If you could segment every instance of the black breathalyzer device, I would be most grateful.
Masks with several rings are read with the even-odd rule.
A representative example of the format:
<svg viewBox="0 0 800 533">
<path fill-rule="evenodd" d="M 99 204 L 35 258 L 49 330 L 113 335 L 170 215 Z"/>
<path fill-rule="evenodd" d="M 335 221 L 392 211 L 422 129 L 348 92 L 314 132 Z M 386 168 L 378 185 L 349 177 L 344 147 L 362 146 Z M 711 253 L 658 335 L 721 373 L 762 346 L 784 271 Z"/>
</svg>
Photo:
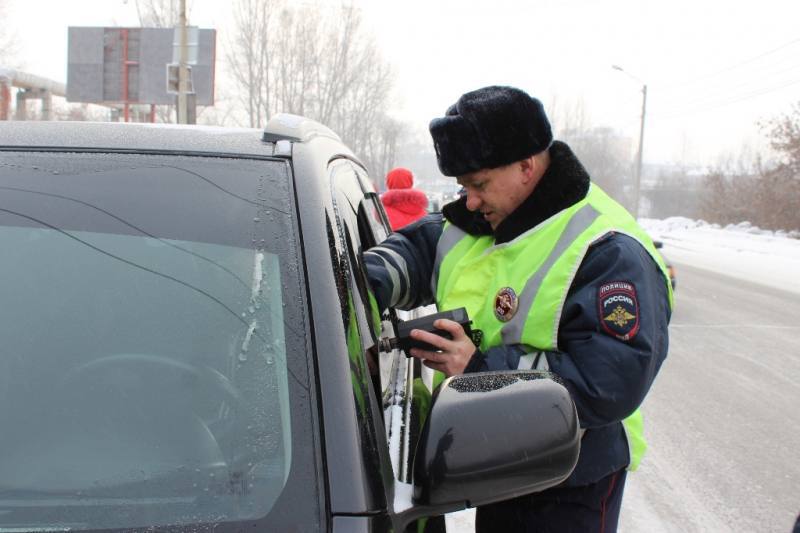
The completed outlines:
<svg viewBox="0 0 800 533">
<path fill-rule="evenodd" d="M 480 330 L 472 330 L 471 325 L 466 309 L 462 307 L 453 310 L 443 311 L 410 320 L 404 321 L 398 319 L 395 325 L 396 337 L 392 338 L 384 338 L 380 340 L 379 347 L 380 351 L 387 352 L 397 349 L 403 350 L 406 356 L 410 356 L 410 348 L 417 348 L 430 351 L 438 351 L 437 347 L 410 337 L 411 330 L 417 329 L 427 331 L 448 339 L 453 339 L 449 332 L 434 327 L 434 321 L 441 319 L 448 319 L 460 324 L 466 333 L 476 345 L 480 345 Z"/>
</svg>

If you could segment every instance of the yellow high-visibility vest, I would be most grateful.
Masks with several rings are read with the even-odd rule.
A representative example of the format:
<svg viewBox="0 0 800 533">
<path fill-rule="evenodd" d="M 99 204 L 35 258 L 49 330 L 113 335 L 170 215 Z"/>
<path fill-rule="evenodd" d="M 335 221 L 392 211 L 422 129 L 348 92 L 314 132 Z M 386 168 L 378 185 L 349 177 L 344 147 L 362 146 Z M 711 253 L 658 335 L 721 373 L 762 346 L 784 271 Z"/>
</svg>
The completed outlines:
<svg viewBox="0 0 800 533">
<path fill-rule="evenodd" d="M 593 183 L 585 198 L 548 219 L 509 242 L 495 245 L 493 236 L 472 236 L 447 222 L 438 243 L 432 285 L 440 309 L 466 308 L 475 328 L 484 331 L 480 349 L 485 351 L 494 346 L 516 344 L 530 347 L 531 351 L 558 351 L 558 330 L 563 306 L 574 277 L 589 247 L 610 232 L 626 234 L 638 241 L 653 258 L 662 272 L 672 307 L 673 295 L 666 265 L 647 234 L 627 211 Z M 629 470 L 637 467 L 646 448 L 641 413 L 639 409 L 623 421 L 631 455 Z M 509 301 L 513 303 L 514 313 L 506 322 L 496 316 L 496 300 L 502 292 L 511 295 Z"/>
</svg>

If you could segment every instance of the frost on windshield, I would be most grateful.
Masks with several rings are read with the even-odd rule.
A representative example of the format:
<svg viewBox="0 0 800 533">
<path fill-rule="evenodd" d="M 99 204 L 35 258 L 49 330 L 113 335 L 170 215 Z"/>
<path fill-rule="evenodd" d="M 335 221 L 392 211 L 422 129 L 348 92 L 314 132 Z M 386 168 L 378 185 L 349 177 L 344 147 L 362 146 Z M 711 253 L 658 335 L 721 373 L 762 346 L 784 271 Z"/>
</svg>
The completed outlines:
<svg viewBox="0 0 800 533">
<path fill-rule="evenodd" d="M 260 309 L 260 299 L 262 290 L 261 286 L 264 274 L 263 269 L 264 255 L 261 251 L 254 254 L 254 261 L 250 299 L 248 309 L 248 314 L 253 315 L 257 309 Z M 250 348 L 250 344 L 252 337 L 258 326 L 257 320 L 252 317 L 250 323 L 239 353 L 239 360 L 244 363 L 247 359 L 247 355 Z"/>
</svg>

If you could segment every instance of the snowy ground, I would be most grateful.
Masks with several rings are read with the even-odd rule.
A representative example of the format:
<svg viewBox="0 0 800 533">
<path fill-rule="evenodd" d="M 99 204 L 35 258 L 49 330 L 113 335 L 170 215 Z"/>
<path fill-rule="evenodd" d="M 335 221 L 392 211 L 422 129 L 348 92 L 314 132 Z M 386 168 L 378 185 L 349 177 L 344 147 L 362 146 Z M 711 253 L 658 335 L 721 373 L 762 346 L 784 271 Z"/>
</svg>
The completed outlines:
<svg viewBox="0 0 800 533">
<path fill-rule="evenodd" d="M 725 227 L 679 217 L 673 217 L 664 220 L 642 219 L 641 223 L 654 238 L 663 242 L 662 252 L 676 266 L 678 288 L 680 292 L 680 265 L 687 265 L 795 293 L 800 292 L 800 232 L 773 232 L 759 229 L 746 222 Z M 469 509 L 446 517 L 448 532 L 465 533 L 474 531 L 474 510 Z"/>
<path fill-rule="evenodd" d="M 680 217 L 673 217 L 663 220 L 643 219 L 641 223 L 655 239 L 661 240 L 664 244 L 663 253 L 673 262 L 692 266 L 800 294 L 800 232 L 773 232 L 759 229 L 746 221 L 734 226 L 721 227 Z M 680 271 L 676 276 L 680 284 Z"/>
</svg>

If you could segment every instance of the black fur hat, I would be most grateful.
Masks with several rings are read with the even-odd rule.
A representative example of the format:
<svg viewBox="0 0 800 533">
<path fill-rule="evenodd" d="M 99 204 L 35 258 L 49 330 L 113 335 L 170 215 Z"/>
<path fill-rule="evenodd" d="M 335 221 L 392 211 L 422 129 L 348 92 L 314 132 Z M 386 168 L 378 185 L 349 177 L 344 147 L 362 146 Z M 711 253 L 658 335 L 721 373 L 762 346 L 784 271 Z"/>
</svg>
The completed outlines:
<svg viewBox="0 0 800 533">
<path fill-rule="evenodd" d="M 440 170 L 445 176 L 459 176 L 482 169 L 499 167 L 525 158 L 547 149 L 552 141 L 552 131 L 541 102 L 519 89 L 505 86 L 490 86 L 463 94 L 456 103 L 448 109 L 444 117 L 432 119 L 429 127 L 434 143 Z"/>
</svg>

